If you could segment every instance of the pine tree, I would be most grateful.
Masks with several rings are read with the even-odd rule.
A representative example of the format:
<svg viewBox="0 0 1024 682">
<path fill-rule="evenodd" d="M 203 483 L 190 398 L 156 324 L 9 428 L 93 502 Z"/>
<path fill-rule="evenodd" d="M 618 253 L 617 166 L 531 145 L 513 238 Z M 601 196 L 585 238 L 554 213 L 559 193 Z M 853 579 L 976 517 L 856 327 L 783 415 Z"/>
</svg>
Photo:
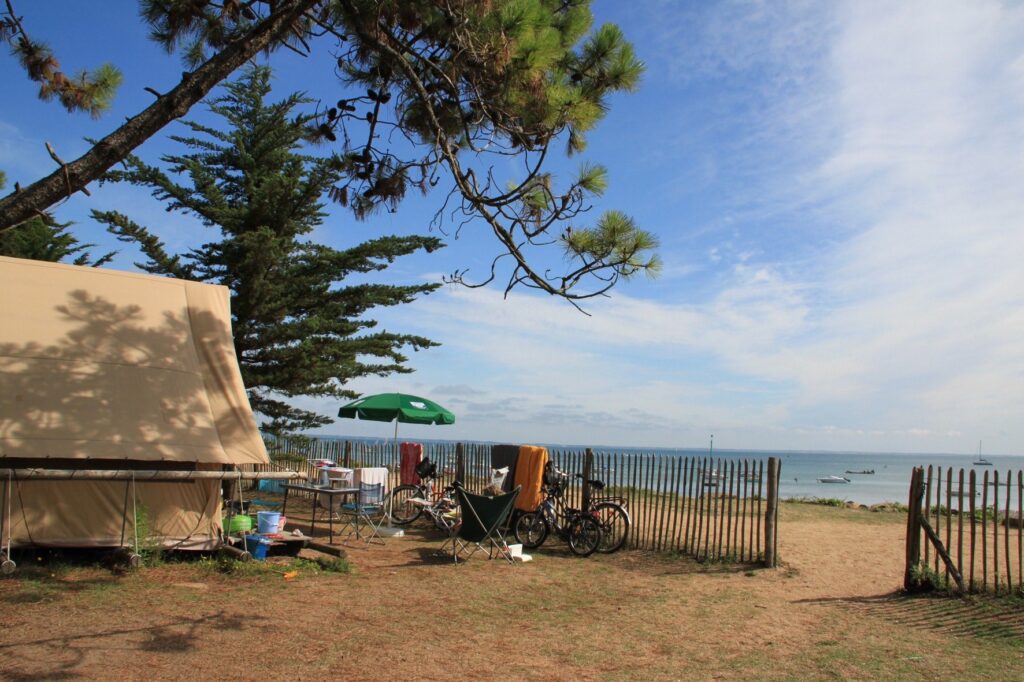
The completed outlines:
<svg viewBox="0 0 1024 682">
<path fill-rule="evenodd" d="M 96 245 L 83 243 L 68 231 L 72 223 L 59 223 L 51 216 L 47 214 L 31 219 L 13 229 L 0 233 L 0 256 L 4 256 L 54 262 L 59 262 L 71 257 L 75 257 L 71 262 L 76 265 L 102 266 L 111 260 L 116 253 L 110 252 L 94 260 L 88 249 Z M 4 187 L 6 180 L 5 174 L 0 170 L 0 190 Z"/>
<path fill-rule="evenodd" d="M 309 101 L 295 93 L 279 102 L 267 103 L 271 74 L 267 67 L 251 67 L 239 81 L 227 83 L 224 94 L 212 100 L 209 109 L 227 123 L 223 130 L 186 121 L 194 136 L 172 136 L 188 152 L 162 157 L 168 172 L 129 156 L 127 170 L 112 172 L 105 179 L 149 187 L 157 200 L 168 202 L 168 210 L 193 215 L 220 237 L 182 254 L 170 254 L 158 236 L 121 213 L 94 211 L 92 215 L 123 241 L 137 243 L 148 260 L 137 265 L 146 271 L 228 286 L 232 293 L 232 316 L 236 353 L 253 410 L 267 418 L 262 425 L 267 432 L 284 433 L 330 424 L 331 419 L 287 404 L 286 398 L 298 396 L 351 398 L 357 395 L 343 386 L 353 378 L 411 371 L 401 350 L 408 346 L 416 350 L 437 345 L 424 337 L 374 330 L 376 322 L 364 316 L 372 307 L 404 304 L 437 288 L 438 284 L 400 286 L 379 284 L 340 285 L 349 274 L 384 270 L 394 259 L 421 249 L 432 251 L 444 245 L 435 237 L 381 237 L 342 251 L 309 241 L 305 236 L 325 220 L 321 197 L 338 181 L 341 171 L 338 157 L 315 157 L 300 152 L 312 115 L 295 112 Z M 188 178 L 182 185 L 174 178 Z"/>
</svg>

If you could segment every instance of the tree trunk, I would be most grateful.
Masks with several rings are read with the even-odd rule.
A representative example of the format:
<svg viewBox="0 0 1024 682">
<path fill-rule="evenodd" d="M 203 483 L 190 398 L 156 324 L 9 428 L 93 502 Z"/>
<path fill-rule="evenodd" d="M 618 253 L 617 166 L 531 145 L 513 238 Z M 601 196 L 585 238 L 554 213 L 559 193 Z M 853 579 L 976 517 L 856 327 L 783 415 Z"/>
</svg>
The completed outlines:
<svg viewBox="0 0 1024 682">
<path fill-rule="evenodd" d="M 70 196 L 95 180 L 170 122 L 182 116 L 220 82 L 253 56 L 280 40 L 300 17 L 321 0 L 289 0 L 255 27 L 250 33 L 224 48 L 194 72 L 186 73 L 178 85 L 147 108 L 97 143 L 84 155 L 29 186 L 0 199 L 0 232 L 5 231 L 43 212 L 62 199 Z"/>
</svg>

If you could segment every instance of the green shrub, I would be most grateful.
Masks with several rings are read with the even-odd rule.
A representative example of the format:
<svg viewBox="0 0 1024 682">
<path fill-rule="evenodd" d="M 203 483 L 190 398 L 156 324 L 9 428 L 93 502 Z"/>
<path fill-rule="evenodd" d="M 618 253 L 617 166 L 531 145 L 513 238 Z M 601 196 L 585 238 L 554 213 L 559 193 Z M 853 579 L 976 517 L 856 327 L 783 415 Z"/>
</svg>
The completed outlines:
<svg viewBox="0 0 1024 682">
<path fill-rule="evenodd" d="M 821 498 L 815 497 L 802 496 L 798 497 L 792 497 L 782 500 L 788 503 L 821 505 L 826 506 L 843 508 L 847 506 L 847 501 L 839 498 Z"/>
</svg>

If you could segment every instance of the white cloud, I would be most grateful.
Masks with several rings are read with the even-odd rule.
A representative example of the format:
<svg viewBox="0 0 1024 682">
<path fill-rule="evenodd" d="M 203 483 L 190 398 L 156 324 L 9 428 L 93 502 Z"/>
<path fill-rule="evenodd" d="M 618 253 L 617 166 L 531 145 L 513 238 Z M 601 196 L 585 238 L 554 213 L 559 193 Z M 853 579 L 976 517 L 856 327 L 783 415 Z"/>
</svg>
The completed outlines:
<svg viewBox="0 0 1024 682">
<path fill-rule="evenodd" d="M 463 435 L 476 438 L 644 445 L 701 445 L 710 431 L 733 447 L 969 451 L 984 437 L 987 451 L 1024 452 L 1024 267 L 1024 193 L 1024 7 L 999 3 L 849 3 L 842 5 L 736 3 L 689 12 L 690 28 L 663 21 L 652 72 L 674 74 L 677 83 L 716 78 L 738 91 L 755 79 L 760 106 L 754 114 L 730 112 L 723 121 L 748 123 L 726 149 L 743 173 L 716 172 L 714 181 L 751 177 L 750 185 L 737 186 L 734 210 L 713 220 L 729 234 L 705 250 L 708 270 L 719 272 L 714 291 L 696 301 L 683 289 L 675 300 L 639 298 L 622 289 L 589 305 L 590 318 L 553 299 L 514 293 L 505 300 L 494 290 L 446 289 L 402 312 L 402 319 L 445 343 L 442 356 L 425 356 L 415 377 L 427 391 L 465 385 Z M 800 253 L 773 245 L 776 238 L 793 240 Z"/>
</svg>

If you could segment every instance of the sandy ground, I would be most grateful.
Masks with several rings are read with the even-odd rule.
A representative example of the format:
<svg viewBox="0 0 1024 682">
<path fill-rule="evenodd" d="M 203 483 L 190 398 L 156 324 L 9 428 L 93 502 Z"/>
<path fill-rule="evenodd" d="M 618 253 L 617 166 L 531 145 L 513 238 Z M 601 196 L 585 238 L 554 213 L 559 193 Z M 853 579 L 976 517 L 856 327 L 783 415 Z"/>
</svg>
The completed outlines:
<svg viewBox="0 0 1024 682">
<path fill-rule="evenodd" d="M 778 550 L 784 567 L 773 571 L 726 565 L 702 567 L 686 559 L 631 552 L 579 560 L 557 545 L 536 552 L 534 562 L 512 566 L 478 557 L 457 567 L 432 556 L 440 540 L 424 528 L 382 546 L 352 547 L 353 574 L 286 579 L 219 576 L 190 565 L 169 565 L 118 578 L 98 569 L 77 569 L 53 580 L 0 580 L 0 675 L 7 679 L 323 679 L 953 679 L 1024 679 L 1024 615 L 1019 602 L 994 608 L 986 601 L 901 597 L 904 516 L 784 505 Z"/>
</svg>

